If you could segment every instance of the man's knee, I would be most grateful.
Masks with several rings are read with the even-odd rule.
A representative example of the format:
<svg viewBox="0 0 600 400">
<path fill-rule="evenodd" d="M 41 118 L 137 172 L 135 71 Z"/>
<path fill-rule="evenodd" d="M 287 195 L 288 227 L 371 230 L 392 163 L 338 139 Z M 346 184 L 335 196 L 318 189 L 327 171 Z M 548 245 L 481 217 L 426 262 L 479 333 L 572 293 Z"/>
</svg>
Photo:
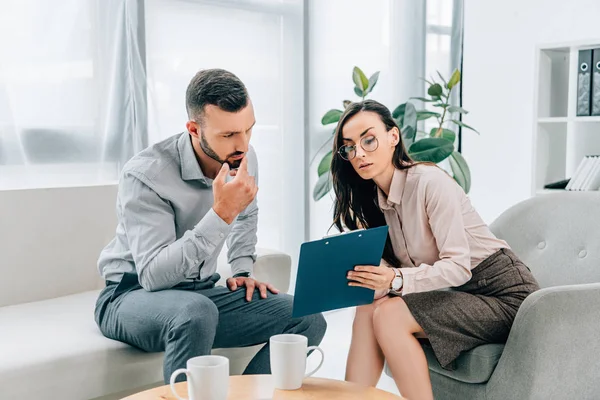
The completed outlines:
<svg viewBox="0 0 600 400">
<path fill-rule="evenodd" d="M 285 294 L 273 296 L 277 299 L 276 313 L 283 317 L 284 315 L 291 323 L 288 327 L 288 332 L 293 333 L 298 333 L 308 337 L 310 345 L 314 345 L 320 343 L 327 329 L 327 323 L 322 314 L 314 314 L 296 318 L 292 318 L 293 300 L 293 296 Z"/>
<path fill-rule="evenodd" d="M 320 314 L 314 314 L 298 318 L 298 325 L 300 328 L 300 332 L 307 337 L 310 345 L 318 345 L 323 338 L 326 332 L 327 327 L 327 323 L 323 315 L 319 313 Z"/>
<path fill-rule="evenodd" d="M 219 319 L 219 312 L 217 307 L 209 298 L 195 294 L 192 296 L 187 296 L 181 303 L 172 319 L 171 328 L 175 330 L 185 330 L 192 334 L 204 333 L 214 335 Z"/>
<path fill-rule="evenodd" d="M 314 314 L 306 318 L 310 318 L 309 324 L 312 328 L 313 334 L 318 337 L 319 341 L 322 339 L 326 332 L 327 328 L 327 324 L 326 320 L 320 312 L 319 314 Z"/>
</svg>

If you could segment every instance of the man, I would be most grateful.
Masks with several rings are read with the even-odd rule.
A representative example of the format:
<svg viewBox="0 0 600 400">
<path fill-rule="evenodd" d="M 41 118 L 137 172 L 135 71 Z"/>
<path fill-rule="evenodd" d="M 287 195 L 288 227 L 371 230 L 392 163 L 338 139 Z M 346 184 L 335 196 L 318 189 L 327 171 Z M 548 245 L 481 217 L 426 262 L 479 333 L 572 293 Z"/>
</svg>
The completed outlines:
<svg viewBox="0 0 600 400">
<path fill-rule="evenodd" d="M 223 70 L 202 70 L 190 81 L 186 95 L 188 117 L 187 132 L 169 138 L 143 151 L 131 159 L 123 168 L 117 199 L 118 226 L 115 237 L 101 253 L 98 264 L 107 286 L 100 295 L 95 310 L 96 322 L 105 336 L 151 352 L 165 351 L 164 378 L 167 384 L 173 371 L 184 367 L 188 358 L 209 354 L 212 348 L 242 347 L 267 342 L 273 334 L 294 333 L 307 336 L 309 345 L 318 345 L 327 329 L 321 314 L 302 318 L 291 318 L 292 296 L 279 293 L 272 285 L 255 281 L 252 276 L 257 238 L 257 157 L 249 142 L 255 122 L 253 106 L 243 83 L 233 74 Z M 220 277 L 215 271 L 217 258 L 226 240 L 228 245 L 228 258 L 233 274 L 227 281 L 227 287 L 215 286 Z M 245 374 L 270 374 L 269 345 L 258 353 L 245 370 Z"/>
</svg>

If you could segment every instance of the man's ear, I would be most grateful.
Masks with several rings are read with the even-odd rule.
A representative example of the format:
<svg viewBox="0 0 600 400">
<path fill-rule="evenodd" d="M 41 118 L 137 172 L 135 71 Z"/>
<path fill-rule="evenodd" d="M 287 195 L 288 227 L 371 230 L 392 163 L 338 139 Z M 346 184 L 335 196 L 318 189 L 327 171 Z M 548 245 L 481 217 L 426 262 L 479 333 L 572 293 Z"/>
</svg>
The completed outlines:
<svg viewBox="0 0 600 400">
<path fill-rule="evenodd" d="M 198 123 L 194 121 L 191 120 L 186 123 L 186 127 L 188 131 L 193 137 L 198 138 L 200 134 L 200 127 Z"/>
</svg>

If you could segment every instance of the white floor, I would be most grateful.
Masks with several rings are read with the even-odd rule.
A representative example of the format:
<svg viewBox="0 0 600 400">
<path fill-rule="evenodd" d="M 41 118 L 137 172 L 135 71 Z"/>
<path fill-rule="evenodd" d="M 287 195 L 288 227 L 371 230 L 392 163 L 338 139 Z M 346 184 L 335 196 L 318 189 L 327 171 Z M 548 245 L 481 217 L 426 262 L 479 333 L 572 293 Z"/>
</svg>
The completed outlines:
<svg viewBox="0 0 600 400">
<path fill-rule="evenodd" d="M 320 346 L 323 350 L 325 354 L 325 360 L 322 367 L 314 376 L 333 379 L 344 380 L 346 361 L 351 339 L 351 329 L 354 316 L 354 308 L 325 313 L 325 315 L 328 325 L 327 332 Z M 393 380 L 383 373 L 377 387 L 384 390 L 397 394 L 399 393 Z M 308 360 L 307 371 L 314 369 L 318 364 L 320 360 L 320 353 L 314 352 Z"/>
</svg>

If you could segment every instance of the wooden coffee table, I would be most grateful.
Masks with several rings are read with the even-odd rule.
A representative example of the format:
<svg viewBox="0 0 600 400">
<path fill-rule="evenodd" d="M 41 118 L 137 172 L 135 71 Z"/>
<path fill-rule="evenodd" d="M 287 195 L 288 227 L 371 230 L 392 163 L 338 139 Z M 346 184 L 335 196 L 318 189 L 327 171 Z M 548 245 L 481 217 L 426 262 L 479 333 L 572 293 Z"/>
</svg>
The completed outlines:
<svg viewBox="0 0 600 400">
<path fill-rule="evenodd" d="M 306 399 L 317 400 L 321 399 L 330 400 L 342 399 L 347 400 L 362 400 L 366 399 L 381 400 L 401 400 L 402 398 L 391 393 L 374 388 L 367 387 L 352 383 L 334 380 L 318 378 L 306 378 L 301 389 L 293 391 L 274 390 L 271 375 L 243 375 L 245 376 L 230 376 L 229 399 L 242 400 L 293 400 Z M 177 400 L 172 394 L 168 385 L 146 391 L 130 396 L 122 400 Z M 187 385 L 185 381 L 175 385 L 180 396 L 187 397 Z"/>
</svg>

